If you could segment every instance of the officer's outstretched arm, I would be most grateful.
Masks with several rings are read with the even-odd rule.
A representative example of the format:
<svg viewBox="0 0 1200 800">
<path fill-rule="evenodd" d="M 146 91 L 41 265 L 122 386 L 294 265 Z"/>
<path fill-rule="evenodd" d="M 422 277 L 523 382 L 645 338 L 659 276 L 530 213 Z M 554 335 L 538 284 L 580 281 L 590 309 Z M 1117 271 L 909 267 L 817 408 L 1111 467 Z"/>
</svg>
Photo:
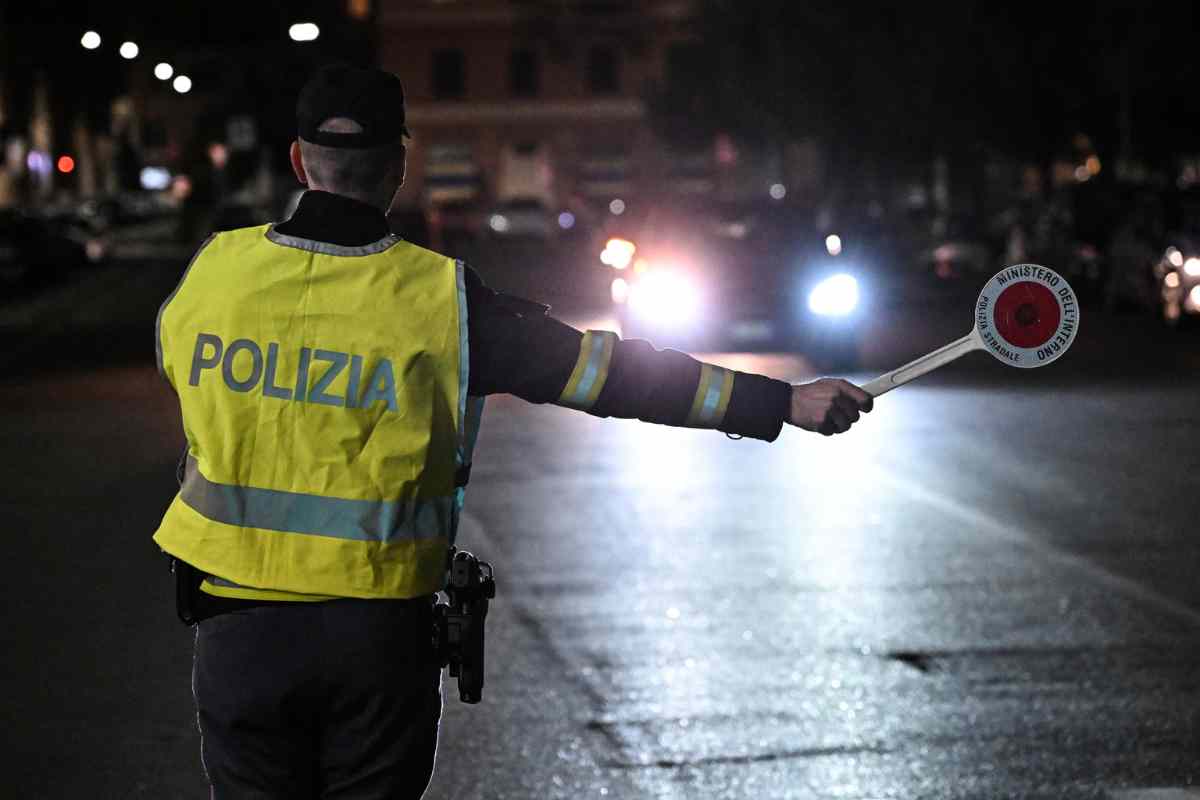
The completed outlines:
<svg viewBox="0 0 1200 800">
<path fill-rule="evenodd" d="M 547 314 L 548 307 L 499 293 L 485 286 L 473 269 L 465 271 L 470 333 L 470 394 L 481 396 L 507 392 L 533 403 L 554 403 L 602 417 L 630 418 L 667 425 L 706 428 L 770 441 L 776 439 L 785 421 L 801 425 L 807 404 L 794 405 L 792 386 L 786 382 L 703 363 L 681 351 L 657 349 L 646 340 L 623 340 L 613 332 L 593 330 L 582 332 Z M 811 390 L 805 390 L 798 397 L 809 397 Z"/>
<path fill-rule="evenodd" d="M 659 350 L 645 340 L 621 340 L 614 332 L 588 331 L 582 335 L 576 363 L 556 403 L 603 417 L 633 418 L 666 425 L 712 429 L 771 441 L 778 436 L 783 423 L 791 418 L 792 388 L 786 382 L 705 363 L 677 350 Z"/>
</svg>

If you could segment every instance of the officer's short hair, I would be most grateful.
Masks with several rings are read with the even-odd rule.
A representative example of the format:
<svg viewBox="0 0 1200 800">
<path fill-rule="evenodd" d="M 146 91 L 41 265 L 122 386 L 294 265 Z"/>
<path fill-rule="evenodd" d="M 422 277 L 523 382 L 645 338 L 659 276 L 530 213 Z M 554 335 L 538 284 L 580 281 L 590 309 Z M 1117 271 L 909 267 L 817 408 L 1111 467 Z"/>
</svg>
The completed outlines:
<svg viewBox="0 0 1200 800">
<path fill-rule="evenodd" d="M 403 157 L 403 144 L 398 142 L 363 148 L 330 147 L 313 143 L 299 138 L 302 161 L 311 182 L 334 193 L 353 194 L 374 192 L 386 178 L 397 160 Z M 319 125 L 319 131 L 335 133 L 359 133 L 363 128 L 356 121 L 343 117 L 334 117 Z"/>
</svg>

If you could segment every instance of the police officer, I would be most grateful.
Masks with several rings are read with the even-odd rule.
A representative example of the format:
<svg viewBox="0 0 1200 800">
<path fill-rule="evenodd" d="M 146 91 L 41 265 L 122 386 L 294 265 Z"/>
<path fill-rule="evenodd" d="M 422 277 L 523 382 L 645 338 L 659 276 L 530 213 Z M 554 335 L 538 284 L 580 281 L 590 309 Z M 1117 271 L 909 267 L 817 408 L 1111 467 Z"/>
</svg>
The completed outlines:
<svg viewBox="0 0 1200 800">
<path fill-rule="evenodd" d="M 870 396 L 845 381 L 824 379 L 799 386 L 727 369 L 602 331 L 581 332 L 546 315 L 547 307 L 492 291 L 462 262 L 415 246 L 388 231 L 385 214 L 405 175 L 403 91 L 398 78 L 380 71 L 338 66 L 321 69 L 300 94 L 291 163 L 306 191 L 286 222 L 214 234 L 201 247 L 157 317 L 158 368 L 178 395 L 188 447 L 180 466 L 180 488 L 153 538 L 179 569 L 182 617 L 197 624 L 193 684 L 202 739 L 202 760 L 216 798 L 419 798 L 431 777 L 441 705 L 440 672 L 430 640 L 433 595 L 444 585 L 447 550 L 454 539 L 484 395 L 508 392 L 533 403 L 554 403 L 602 417 L 621 417 L 773 440 L 784 422 L 828 435 L 843 432 L 872 406 Z"/>
</svg>

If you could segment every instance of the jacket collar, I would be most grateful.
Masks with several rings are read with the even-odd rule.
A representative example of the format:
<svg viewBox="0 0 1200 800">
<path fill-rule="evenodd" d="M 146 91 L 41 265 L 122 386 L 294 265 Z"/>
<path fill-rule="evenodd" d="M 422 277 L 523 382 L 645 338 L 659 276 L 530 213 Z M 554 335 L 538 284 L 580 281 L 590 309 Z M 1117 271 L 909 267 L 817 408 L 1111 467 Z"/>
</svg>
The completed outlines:
<svg viewBox="0 0 1200 800">
<path fill-rule="evenodd" d="M 373 206 L 348 197 L 318 190 L 309 190 L 303 194 L 295 212 L 287 221 L 273 226 L 273 231 L 283 237 L 309 240 L 343 247 L 356 248 L 370 246 L 389 237 L 389 227 L 385 215 Z"/>
</svg>

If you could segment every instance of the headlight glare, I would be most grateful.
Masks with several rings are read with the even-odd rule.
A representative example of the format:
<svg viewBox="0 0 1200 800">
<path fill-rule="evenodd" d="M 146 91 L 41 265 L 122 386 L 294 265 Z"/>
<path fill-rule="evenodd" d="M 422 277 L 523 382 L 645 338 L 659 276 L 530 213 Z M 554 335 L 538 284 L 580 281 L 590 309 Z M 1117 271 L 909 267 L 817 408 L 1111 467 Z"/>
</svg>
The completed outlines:
<svg viewBox="0 0 1200 800">
<path fill-rule="evenodd" d="M 629 289 L 629 306 L 638 316 L 649 321 L 671 325 L 685 324 L 695 319 L 700 309 L 700 295 L 694 284 L 683 275 L 671 271 L 652 269 L 646 272 Z"/>
<path fill-rule="evenodd" d="M 637 249 L 633 242 L 618 238 L 612 238 L 607 241 L 605 247 L 600 256 L 601 262 L 617 269 L 624 269 L 628 267 Z"/>
<path fill-rule="evenodd" d="M 612 299 L 615 304 L 624 304 L 628 299 L 630 290 L 629 283 L 623 278 L 617 278 L 612 281 L 610 289 Z"/>
<path fill-rule="evenodd" d="M 808 307 L 813 313 L 823 316 L 844 316 L 854 311 L 858 304 L 859 298 L 858 284 L 855 278 L 842 272 L 820 282 L 808 295 Z"/>
</svg>

